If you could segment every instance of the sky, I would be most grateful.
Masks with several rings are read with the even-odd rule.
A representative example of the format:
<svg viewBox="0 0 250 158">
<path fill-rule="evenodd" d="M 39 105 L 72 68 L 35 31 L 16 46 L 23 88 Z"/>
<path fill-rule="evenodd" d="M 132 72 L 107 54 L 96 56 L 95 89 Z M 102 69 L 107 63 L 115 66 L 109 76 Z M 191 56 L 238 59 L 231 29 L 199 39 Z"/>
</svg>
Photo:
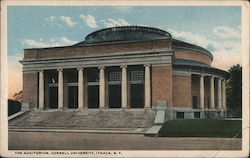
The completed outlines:
<svg viewBox="0 0 250 158">
<path fill-rule="evenodd" d="M 209 50 L 213 54 L 214 58 L 212 66 L 225 70 L 236 64 L 241 64 L 241 8 L 236 6 L 186 6 L 182 7 L 178 6 L 131 6 L 118 6 L 114 7 L 106 6 L 84 6 L 78 7 L 74 6 L 70 7 L 64 6 L 9 6 L 7 12 L 8 24 L 7 22 L 8 32 L 8 73 L 9 90 L 8 95 L 10 99 L 13 94 L 22 90 L 22 66 L 18 61 L 23 59 L 23 49 L 28 48 L 37 48 L 61 46 L 68 46 L 84 40 L 86 35 L 97 30 L 108 27 L 134 25 L 154 27 L 168 31 L 174 38 L 198 45 Z"/>
</svg>

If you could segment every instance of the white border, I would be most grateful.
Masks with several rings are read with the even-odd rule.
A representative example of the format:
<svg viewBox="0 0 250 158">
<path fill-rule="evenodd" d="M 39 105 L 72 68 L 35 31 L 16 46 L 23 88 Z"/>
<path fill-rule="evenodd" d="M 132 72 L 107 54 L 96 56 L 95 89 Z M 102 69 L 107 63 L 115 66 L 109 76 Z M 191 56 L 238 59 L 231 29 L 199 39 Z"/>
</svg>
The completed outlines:
<svg viewBox="0 0 250 158">
<path fill-rule="evenodd" d="M 1 154 L 5 156 L 18 157 L 18 155 L 14 155 L 14 151 L 8 151 L 7 140 L 8 142 L 7 109 L 7 85 L 8 85 L 6 76 L 8 76 L 7 67 L 7 10 L 7 6 L 15 5 L 20 6 L 65 6 L 118 6 L 116 5 L 125 6 L 165 6 L 163 5 L 170 6 L 242 6 L 242 55 L 243 77 L 243 110 L 243 129 L 244 129 L 242 137 L 243 147 L 242 145 L 243 150 L 239 151 L 226 151 L 204 150 L 200 151 L 196 150 L 181 150 L 183 151 L 176 150 L 156 151 L 158 150 L 146 151 L 145 150 L 141 151 L 136 150 L 134 151 L 123 151 L 123 156 L 128 157 L 187 157 L 214 157 L 216 154 L 216 157 L 248 157 L 249 153 L 249 18 L 249 14 L 250 10 L 248 1 L 206 1 L 183 1 L 143 0 L 137 0 L 133 1 L 127 0 L 120 1 L 102 0 L 88 0 L 84 1 L 76 0 L 42 0 L 2 0 L 1 3 L 1 67 L 0 75 L 1 79 L 0 91 L 1 97 L 1 106 L 0 110 L 1 114 L 1 134 L 0 132 L 1 140 Z M 22 156 L 39 157 L 48 157 L 45 155 L 24 155 Z M 63 157 L 68 157 L 67 155 L 63 155 Z M 87 156 L 92 157 L 92 154 Z"/>
</svg>

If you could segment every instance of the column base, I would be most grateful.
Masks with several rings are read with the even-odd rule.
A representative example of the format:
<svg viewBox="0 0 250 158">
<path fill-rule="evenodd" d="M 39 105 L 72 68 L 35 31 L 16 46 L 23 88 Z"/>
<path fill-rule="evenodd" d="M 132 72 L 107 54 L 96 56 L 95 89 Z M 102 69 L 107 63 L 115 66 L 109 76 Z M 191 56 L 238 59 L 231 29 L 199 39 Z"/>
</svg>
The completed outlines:
<svg viewBox="0 0 250 158">
<path fill-rule="evenodd" d="M 146 107 L 144 108 L 145 112 L 147 110 L 152 110 L 152 108 L 150 107 Z"/>
<path fill-rule="evenodd" d="M 34 108 L 34 110 L 41 111 L 45 110 L 45 108 Z"/>
<path fill-rule="evenodd" d="M 214 108 L 209 109 L 212 111 L 216 111 L 216 109 Z"/>
<path fill-rule="evenodd" d="M 217 108 L 217 111 L 223 111 L 223 109 L 221 108 Z"/>
<path fill-rule="evenodd" d="M 106 110 L 106 107 L 99 107 L 99 110 L 104 111 Z"/>
<path fill-rule="evenodd" d="M 84 108 L 82 107 L 78 107 L 77 110 L 84 110 Z"/>
<path fill-rule="evenodd" d="M 121 107 L 122 110 L 124 110 L 128 109 L 128 107 Z"/>
<path fill-rule="evenodd" d="M 60 110 L 64 110 L 66 108 L 62 107 L 59 107 L 56 109 Z"/>
</svg>

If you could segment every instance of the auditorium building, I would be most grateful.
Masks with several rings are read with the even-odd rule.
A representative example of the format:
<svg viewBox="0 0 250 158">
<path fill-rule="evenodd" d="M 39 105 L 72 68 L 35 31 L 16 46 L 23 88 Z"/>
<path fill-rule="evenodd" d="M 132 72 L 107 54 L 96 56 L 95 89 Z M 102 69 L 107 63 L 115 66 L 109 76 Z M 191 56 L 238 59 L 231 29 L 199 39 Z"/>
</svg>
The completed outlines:
<svg viewBox="0 0 250 158">
<path fill-rule="evenodd" d="M 183 118 L 203 118 L 206 112 L 213 112 L 224 116 L 226 109 L 226 80 L 228 73 L 217 68 L 211 67 L 213 56 L 209 51 L 197 45 L 191 44 L 175 39 L 167 32 L 156 28 L 136 26 L 122 26 L 102 29 L 91 33 L 85 37 L 85 40 L 70 46 L 43 48 L 24 49 L 24 59 L 20 61 L 23 65 L 23 102 L 28 103 L 31 108 L 44 110 L 51 109 L 60 109 L 64 110 L 73 109 L 87 110 L 89 109 L 104 110 L 119 109 L 123 110 L 140 109 L 148 109 L 155 110 L 159 103 L 165 105 L 169 115 L 174 119 Z"/>
</svg>

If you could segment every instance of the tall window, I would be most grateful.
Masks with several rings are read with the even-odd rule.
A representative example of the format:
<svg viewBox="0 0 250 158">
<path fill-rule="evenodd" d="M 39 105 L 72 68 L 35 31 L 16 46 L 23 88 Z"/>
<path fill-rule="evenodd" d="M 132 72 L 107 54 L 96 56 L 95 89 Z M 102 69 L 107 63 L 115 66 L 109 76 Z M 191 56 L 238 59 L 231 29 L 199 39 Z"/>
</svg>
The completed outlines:
<svg viewBox="0 0 250 158">
<path fill-rule="evenodd" d="M 90 71 L 87 75 L 87 81 L 90 82 L 99 82 L 99 72 L 94 72 Z"/>
<path fill-rule="evenodd" d="M 210 108 L 210 97 L 208 96 L 206 97 L 205 98 L 205 103 L 207 108 Z"/>
<path fill-rule="evenodd" d="M 198 101 L 197 96 L 193 96 L 192 99 L 192 104 L 194 109 L 197 109 L 198 107 L 198 103 L 197 105 Z"/>
<path fill-rule="evenodd" d="M 49 84 L 59 83 L 58 82 L 58 72 L 56 71 L 49 71 L 48 74 L 48 80 Z"/>
</svg>

